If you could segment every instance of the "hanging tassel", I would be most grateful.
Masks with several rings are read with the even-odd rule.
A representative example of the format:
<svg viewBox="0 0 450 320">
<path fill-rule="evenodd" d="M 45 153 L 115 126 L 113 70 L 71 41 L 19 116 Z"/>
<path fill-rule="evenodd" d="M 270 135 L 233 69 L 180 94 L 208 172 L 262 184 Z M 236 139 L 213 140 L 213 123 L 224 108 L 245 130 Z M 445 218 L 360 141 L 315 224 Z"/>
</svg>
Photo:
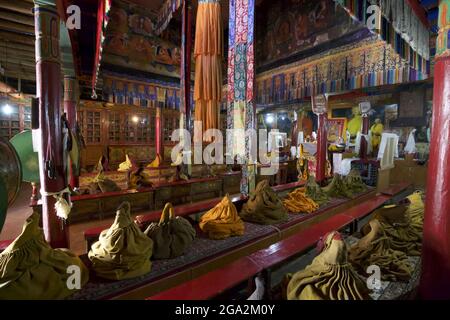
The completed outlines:
<svg viewBox="0 0 450 320">
<path fill-rule="evenodd" d="M 69 188 L 68 187 L 59 192 L 47 192 L 41 189 L 41 193 L 42 197 L 48 197 L 53 196 L 56 200 L 55 206 L 54 206 L 56 213 L 56 215 L 60 218 L 64 220 L 67 220 L 71 211 L 72 206 L 72 202 L 70 200 L 70 195 L 71 193 Z M 65 193 L 69 194 L 68 200 L 65 199 L 64 196 Z"/>
</svg>

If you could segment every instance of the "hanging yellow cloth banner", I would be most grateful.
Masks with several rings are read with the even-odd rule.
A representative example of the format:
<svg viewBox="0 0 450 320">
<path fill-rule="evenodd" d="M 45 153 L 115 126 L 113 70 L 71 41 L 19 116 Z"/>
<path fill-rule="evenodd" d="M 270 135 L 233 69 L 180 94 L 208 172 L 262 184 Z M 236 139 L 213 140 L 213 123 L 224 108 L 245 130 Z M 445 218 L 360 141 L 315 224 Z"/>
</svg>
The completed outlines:
<svg viewBox="0 0 450 320">
<path fill-rule="evenodd" d="M 221 12 L 219 0 L 199 0 L 197 15 L 194 53 L 195 61 L 195 83 L 194 90 L 195 112 L 195 121 L 202 121 L 203 127 L 203 132 L 209 129 L 218 129 L 219 105 L 221 100 L 222 86 L 222 68 L 223 46 L 223 30 Z"/>
</svg>

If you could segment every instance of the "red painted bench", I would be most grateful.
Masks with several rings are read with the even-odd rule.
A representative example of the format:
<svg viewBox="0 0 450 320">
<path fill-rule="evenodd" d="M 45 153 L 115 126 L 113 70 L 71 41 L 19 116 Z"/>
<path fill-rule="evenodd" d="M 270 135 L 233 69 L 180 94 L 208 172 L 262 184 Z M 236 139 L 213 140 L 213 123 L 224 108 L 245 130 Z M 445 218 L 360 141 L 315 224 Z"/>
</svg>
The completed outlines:
<svg viewBox="0 0 450 320">
<path fill-rule="evenodd" d="M 148 300 L 203 300 L 211 298 L 231 288 L 244 281 L 251 279 L 261 271 L 269 269 L 290 258 L 303 252 L 315 244 L 326 233 L 344 228 L 354 220 L 350 217 L 342 214 L 339 214 L 325 220 L 286 239 L 274 244 L 267 248 L 256 252 L 247 257 L 242 258 L 219 269 L 213 271 L 206 274 L 148 298 Z"/>
<path fill-rule="evenodd" d="M 243 281 L 251 279 L 260 272 L 264 271 L 266 289 L 266 293 L 270 293 L 270 273 L 272 269 L 285 262 L 303 253 L 315 245 L 319 239 L 329 232 L 342 229 L 350 226 L 353 230 L 359 219 L 365 217 L 392 198 L 392 196 L 406 189 L 409 185 L 403 185 L 387 191 L 392 192 L 392 195 L 382 194 L 378 195 L 359 204 L 342 213 L 333 216 L 321 222 L 311 226 L 305 229 L 292 236 L 254 253 L 244 259 L 239 259 L 234 265 L 233 263 L 211 272 L 197 278 L 148 298 L 150 300 L 163 300 L 167 299 L 186 300 L 198 300 L 211 298 L 226 290 L 230 289 Z M 256 267 L 248 267 L 248 271 L 239 266 L 248 263 L 247 259 L 250 259 Z"/>
<path fill-rule="evenodd" d="M 250 259 L 246 257 L 243 257 L 219 269 L 213 271 L 197 278 L 191 281 L 186 282 L 169 290 L 163 292 L 146 299 L 149 300 L 205 300 L 237 285 L 242 282 L 252 278 L 256 274 L 263 270 Z"/>
<path fill-rule="evenodd" d="M 0 253 L 4 251 L 14 240 L 2 240 L 4 241 L 0 241 Z"/>
</svg>

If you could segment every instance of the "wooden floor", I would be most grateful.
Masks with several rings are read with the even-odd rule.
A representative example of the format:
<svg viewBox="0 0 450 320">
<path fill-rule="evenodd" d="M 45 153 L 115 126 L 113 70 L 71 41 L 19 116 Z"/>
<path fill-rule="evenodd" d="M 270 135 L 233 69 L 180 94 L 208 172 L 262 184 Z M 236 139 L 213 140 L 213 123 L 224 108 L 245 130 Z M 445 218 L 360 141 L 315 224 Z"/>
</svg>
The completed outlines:
<svg viewBox="0 0 450 320">
<path fill-rule="evenodd" d="M 29 203 L 31 192 L 31 187 L 29 183 L 23 183 L 18 197 L 11 207 L 8 210 L 4 227 L 0 235 L 0 241 L 15 239 L 20 234 L 23 225 L 25 221 L 32 212 L 31 208 L 29 207 Z M 103 224 L 107 225 L 113 222 L 114 217 L 101 220 L 95 220 L 86 222 L 82 222 L 70 225 L 70 248 L 75 254 L 80 255 L 85 253 L 85 242 L 83 232 L 84 230 Z"/>
</svg>

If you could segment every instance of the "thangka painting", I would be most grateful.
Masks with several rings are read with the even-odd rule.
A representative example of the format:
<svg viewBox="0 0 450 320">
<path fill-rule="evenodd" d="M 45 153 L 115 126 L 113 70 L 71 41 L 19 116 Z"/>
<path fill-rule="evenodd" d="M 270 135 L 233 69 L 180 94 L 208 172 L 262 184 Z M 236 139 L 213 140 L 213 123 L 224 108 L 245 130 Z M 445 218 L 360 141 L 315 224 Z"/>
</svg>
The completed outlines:
<svg viewBox="0 0 450 320">
<path fill-rule="evenodd" d="M 333 143 L 337 143 L 340 137 L 344 138 L 344 134 L 347 121 L 347 119 L 345 118 L 333 118 L 327 120 L 327 138 L 328 142 Z"/>
</svg>

